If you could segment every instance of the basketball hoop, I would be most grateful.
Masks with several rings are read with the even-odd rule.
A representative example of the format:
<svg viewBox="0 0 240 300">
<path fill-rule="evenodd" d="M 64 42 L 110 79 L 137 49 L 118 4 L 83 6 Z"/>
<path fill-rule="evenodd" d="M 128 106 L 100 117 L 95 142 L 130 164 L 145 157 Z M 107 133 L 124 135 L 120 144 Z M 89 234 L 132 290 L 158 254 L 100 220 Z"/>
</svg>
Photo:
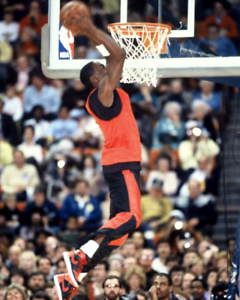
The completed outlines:
<svg viewBox="0 0 240 300">
<path fill-rule="evenodd" d="M 167 53 L 167 38 L 171 31 L 171 27 L 163 24 L 147 23 L 114 23 L 109 25 L 108 26 L 108 30 L 111 34 L 114 40 L 125 50 L 127 62 L 126 66 L 124 65 L 121 82 L 126 83 L 132 83 L 136 82 L 141 83 L 145 82 L 149 85 L 157 86 L 157 72 L 158 66 L 156 60 L 160 58 L 160 54 Z M 136 68 L 136 63 L 139 63 L 139 59 L 143 60 L 143 67 Z M 147 64 L 144 64 L 144 60 L 146 60 Z"/>
</svg>

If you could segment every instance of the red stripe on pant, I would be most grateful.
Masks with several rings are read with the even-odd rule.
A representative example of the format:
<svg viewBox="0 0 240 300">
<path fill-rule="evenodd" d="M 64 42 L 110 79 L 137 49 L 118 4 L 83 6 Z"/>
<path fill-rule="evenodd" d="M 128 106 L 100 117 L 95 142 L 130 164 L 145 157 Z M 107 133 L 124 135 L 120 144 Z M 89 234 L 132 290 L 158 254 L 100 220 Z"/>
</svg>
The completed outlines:
<svg viewBox="0 0 240 300">
<path fill-rule="evenodd" d="M 142 214 L 141 211 L 141 194 L 137 183 L 133 173 L 129 170 L 123 170 L 122 173 L 124 177 L 128 193 L 130 212 L 124 212 L 116 214 L 116 216 L 111 219 L 100 228 L 99 230 L 106 228 L 116 229 L 122 225 L 127 222 L 134 216 L 136 220 L 136 228 L 140 225 L 141 221 Z M 127 234 L 122 237 L 116 240 L 111 241 L 108 245 L 117 246 L 118 246 L 122 245 L 125 240 L 127 239 L 128 235 L 129 234 Z"/>
</svg>

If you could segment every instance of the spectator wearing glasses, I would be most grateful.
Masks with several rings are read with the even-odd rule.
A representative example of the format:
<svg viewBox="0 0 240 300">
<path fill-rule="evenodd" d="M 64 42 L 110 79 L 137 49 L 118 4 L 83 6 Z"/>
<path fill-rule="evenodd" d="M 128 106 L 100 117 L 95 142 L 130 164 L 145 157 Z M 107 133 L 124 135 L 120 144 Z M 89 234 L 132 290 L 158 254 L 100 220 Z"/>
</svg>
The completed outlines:
<svg viewBox="0 0 240 300">
<path fill-rule="evenodd" d="M 183 267 L 179 266 L 175 266 L 171 269 L 170 274 L 172 280 L 173 290 L 175 294 L 181 290 L 182 285 L 183 277 L 185 270 Z"/>
<path fill-rule="evenodd" d="M 146 281 L 147 288 L 148 290 L 151 286 L 151 282 L 154 275 L 158 273 L 152 269 L 152 263 L 154 259 L 154 250 L 145 248 L 145 249 L 142 250 L 141 253 L 139 260 L 139 265 L 142 267 L 145 274 L 147 278 L 147 283 Z"/>
<path fill-rule="evenodd" d="M 118 300 L 122 299 L 121 295 L 120 294 L 120 279 L 116 276 L 107 276 L 104 281 L 102 286 L 104 291 L 104 300 Z"/>
</svg>

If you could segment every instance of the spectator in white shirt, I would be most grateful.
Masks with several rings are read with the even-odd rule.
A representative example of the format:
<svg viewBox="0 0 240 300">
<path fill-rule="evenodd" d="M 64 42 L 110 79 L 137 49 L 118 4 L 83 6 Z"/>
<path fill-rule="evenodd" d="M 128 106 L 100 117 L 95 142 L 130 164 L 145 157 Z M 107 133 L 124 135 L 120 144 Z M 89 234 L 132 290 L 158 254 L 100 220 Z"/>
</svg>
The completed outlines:
<svg viewBox="0 0 240 300">
<path fill-rule="evenodd" d="M 29 125 L 33 126 L 34 130 L 34 141 L 43 144 L 41 143 L 43 139 L 47 138 L 49 131 L 50 123 L 43 119 L 44 114 L 44 110 L 42 106 L 41 105 L 37 105 L 33 107 L 32 112 L 31 111 L 32 118 L 24 122 L 24 126 L 29 126 Z"/>
<path fill-rule="evenodd" d="M 0 41 L 7 40 L 11 43 L 15 42 L 17 40 L 19 33 L 19 24 L 13 21 L 13 19 L 14 17 L 12 12 L 7 10 L 4 13 L 4 20 L 0 22 Z"/>
<path fill-rule="evenodd" d="M 4 105 L 3 112 L 11 116 L 15 122 L 17 122 L 21 120 L 23 113 L 23 111 L 22 102 L 20 98 L 16 96 L 15 88 L 12 86 L 8 86 L 6 90 L 6 94 L 4 98 L 3 97 Z"/>
<path fill-rule="evenodd" d="M 178 184 L 178 179 L 176 174 L 174 171 L 170 171 L 171 159 L 168 155 L 162 154 L 159 158 L 157 164 L 158 169 L 150 172 L 149 175 L 146 185 L 147 192 L 148 191 L 149 191 L 152 185 L 154 180 L 158 180 L 163 181 L 163 190 L 164 194 L 170 196 L 170 195 L 174 195 L 177 190 Z"/>
<path fill-rule="evenodd" d="M 34 139 L 33 141 L 34 135 L 34 130 L 33 126 L 26 126 L 24 129 L 24 142 L 20 145 L 19 145 L 18 149 L 23 152 L 24 155 L 26 159 L 31 158 L 31 157 L 35 159 L 38 164 L 41 164 L 43 159 L 42 147 L 39 145 L 35 144 Z"/>
</svg>

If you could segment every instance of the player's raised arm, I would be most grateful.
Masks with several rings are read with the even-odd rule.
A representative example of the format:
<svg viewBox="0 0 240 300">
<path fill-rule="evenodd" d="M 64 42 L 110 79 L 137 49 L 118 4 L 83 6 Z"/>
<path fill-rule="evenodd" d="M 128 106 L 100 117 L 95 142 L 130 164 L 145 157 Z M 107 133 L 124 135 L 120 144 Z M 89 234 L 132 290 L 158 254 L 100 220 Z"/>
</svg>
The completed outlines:
<svg viewBox="0 0 240 300">
<path fill-rule="evenodd" d="M 111 106 L 113 102 L 113 91 L 116 87 L 121 77 L 122 71 L 123 66 L 126 54 L 124 50 L 107 34 L 101 30 L 97 29 L 92 22 L 88 17 L 84 17 L 84 22 L 81 18 L 80 26 L 81 34 L 83 34 L 97 45 L 101 45 L 103 44 L 108 51 L 110 55 L 106 58 L 107 62 L 106 69 L 106 74 L 103 78 L 97 75 L 91 80 L 99 80 L 98 87 L 98 97 L 104 106 Z"/>
</svg>

